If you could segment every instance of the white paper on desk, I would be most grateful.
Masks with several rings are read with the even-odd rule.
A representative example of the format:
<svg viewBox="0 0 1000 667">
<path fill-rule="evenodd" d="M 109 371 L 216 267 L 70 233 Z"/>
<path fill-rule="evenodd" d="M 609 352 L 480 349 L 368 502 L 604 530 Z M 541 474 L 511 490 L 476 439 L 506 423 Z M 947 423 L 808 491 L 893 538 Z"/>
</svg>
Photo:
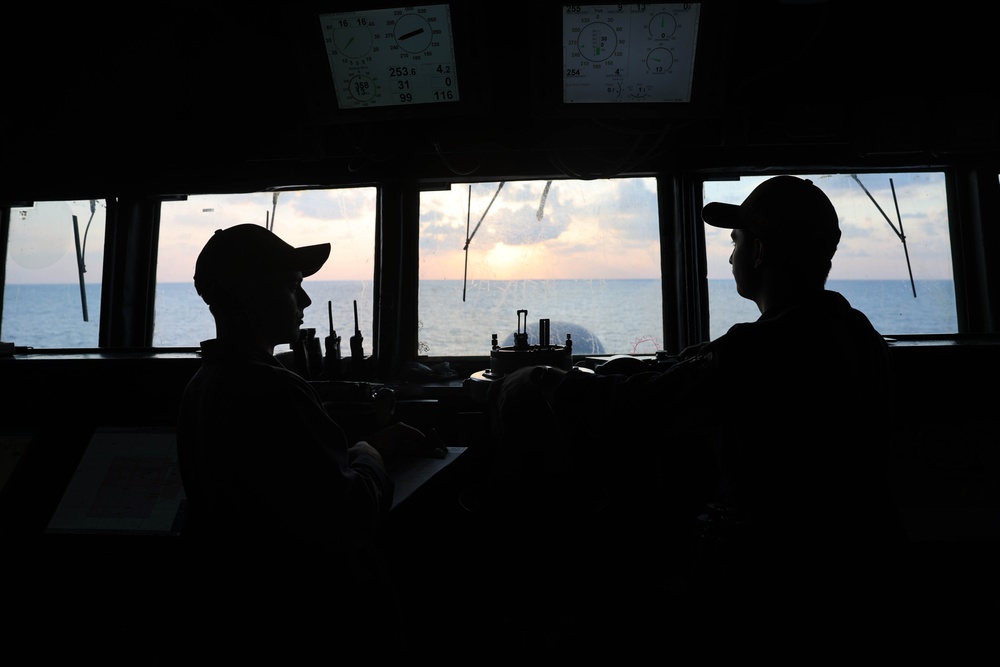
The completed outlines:
<svg viewBox="0 0 1000 667">
<path fill-rule="evenodd" d="M 387 470 L 395 485 L 394 499 L 392 507 L 394 508 L 411 495 L 417 489 L 458 458 L 467 448 L 449 446 L 445 458 L 416 457 L 396 461 L 387 466 Z"/>
</svg>

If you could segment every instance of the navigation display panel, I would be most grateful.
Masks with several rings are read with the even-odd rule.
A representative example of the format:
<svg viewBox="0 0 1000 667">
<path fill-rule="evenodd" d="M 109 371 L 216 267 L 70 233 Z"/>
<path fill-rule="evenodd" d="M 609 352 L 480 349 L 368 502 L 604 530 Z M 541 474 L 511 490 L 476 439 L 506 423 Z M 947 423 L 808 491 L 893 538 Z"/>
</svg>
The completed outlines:
<svg viewBox="0 0 1000 667">
<path fill-rule="evenodd" d="M 449 4 L 433 5 L 361 10 L 321 14 L 320 19 L 339 109 L 349 109 L 459 102 L 459 90 Z"/>
<path fill-rule="evenodd" d="M 700 3 L 631 3 L 624 4 L 564 5 L 562 13 L 563 83 L 563 103 L 690 103 L 700 9 Z"/>
</svg>

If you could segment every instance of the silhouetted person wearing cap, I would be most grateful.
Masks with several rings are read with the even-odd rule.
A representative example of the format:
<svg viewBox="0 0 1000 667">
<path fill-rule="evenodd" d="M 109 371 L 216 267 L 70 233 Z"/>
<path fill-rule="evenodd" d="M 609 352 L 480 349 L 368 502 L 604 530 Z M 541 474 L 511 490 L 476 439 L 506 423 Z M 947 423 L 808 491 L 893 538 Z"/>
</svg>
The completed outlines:
<svg viewBox="0 0 1000 667">
<path fill-rule="evenodd" d="M 561 432 L 561 451 L 573 453 L 578 488 L 597 488 L 606 496 L 613 542 L 628 541 L 633 556 L 615 574 L 638 572 L 640 581 L 655 571 L 662 581 L 680 572 L 694 575 L 669 579 L 682 584 L 663 593 L 689 612 L 704 601 L 704 626 L 762 628 L 773 622 L 803 619 L 820 629 L 812 612 L 851 603 L 851 614 L 871 610 L 891 596 L 885 575 L 895 547 L 901 540 L 901 523 L 888 494 L 887 461 L 893 377 L 887 343 L 865 316 L 825 284 L 841 234 L 837 212 L 825 194 L 811 181 L 779 175 L 763 182 L 740 204 L 708 203 L 701 214 L 707 224 L 732 230 L 732 271 L 739 295 L 756 303 L 761 313 L 757 321 L 737 324 L 717 339 L 686 349 L 667 364 L 650 364 L 635 358 L 610 361 L 590 372 L 539 367 L 521 369 L 491 386 L 491 401 L 502 448 L 524 447 L 525 435 L 539 430 L 538 414 L 555 416 L 546 433 Z M 696 535 L 693 567 L 677 559 L 687 534 Z M 524 414 L 533 414 L 534 427 L 521 422 Z M 531 441 L 535 451 L 547 444 Z"/>
<path fill-rule="evenodd" d="M 330 243 L 294 248 L 260 225 L 245 224 L 214 232 L 197 259 L 194 285 L 214 315 L 217 337 L 201 344 L 203 364 L 184 391 L 178 426 L 178 456 L 183 483 L 192 509 L 189 536 L 199 548 L 191 562 L 193 609 L 200 613 L 206 636 L 225 634 L 230 649 L 261 657 L 273 650 L 289 658 L 296 652 L 311 656 L 317 647 L 336 655 L 392 656 L 401 634 L 398 603 L 372 539 L 391 506 L 394 488 L 382 459 L 424 438 L 418 430 L 399 423 L 351 446 L 340 426 L 331 419 L 314 387 L 274 358 L 274 346 L 297 341 L 304 310 L 311 302 L 302 285 L 303 278 L 315 274 L 330 256 Z"/>
</svg>

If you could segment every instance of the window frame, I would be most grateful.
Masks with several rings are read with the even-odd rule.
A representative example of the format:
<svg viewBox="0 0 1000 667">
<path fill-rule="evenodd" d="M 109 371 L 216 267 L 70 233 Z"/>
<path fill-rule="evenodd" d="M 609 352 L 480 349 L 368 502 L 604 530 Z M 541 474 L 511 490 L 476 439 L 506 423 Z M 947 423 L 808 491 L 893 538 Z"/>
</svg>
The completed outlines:
<svg viewBox="0 0 1000 667">
<path fill-rule="evenodd" d="M 705 242 L 700 223 L 701 193 L 705 181 L 750 174 L 807 173 L 898 173 L 918 171 L 942 171 L 945 176 L 959 337 L 994 335 L 998 330 L 1000 283 L 1000 262 L 989 261 L 1000 256 L 1000 226 L 985 223 L 1000 218 L 1000 168 L 991 163 L 982 165 L 908 166 L 875 169 L 867 168 L 812 169 L 801 167 L 762 170 L 737 169 L 629 174 L 656 178 L 659 201 L 664 349 L 674 351 L 705 338 L 708 330 Z M 418 360 L 418 343 L 415 278 L 419 273 L 419 195 L 422 190 L 463 182 L 462 178 L 422 180 L 401 178 L 314 186 L 335 188 L 369 186 L 377 189 L 373 282 L 377 296 L 373 309 L 373 337 L 371 353 L 378 378 L 396 377 L 404 364 Z M 102 353 L 152 348 L 160 203 L 175 196 L 92 194 L 107 203 L 99 346 Z M 0 212 L 0 300 L 6 295 L 6 268 L 11 208 L 26 201 L 7 197 Z M 477 174 L 476 181 L 505 180 L 503 175 Z M 560 174 L 530 173 L 530 178 L 566 178 Z M 900 340 L 949 337 L 906 335 Z M 475 371 L 482 360 L 477 356 L 468 367 Z M 161 351 L 178 352 L 189 348 L 170 348 Z M 83 348 L 60 352 L 87 353 Z M 38 352 L 53 352 L 53 348 L 38 348 Z"/>
</svg>

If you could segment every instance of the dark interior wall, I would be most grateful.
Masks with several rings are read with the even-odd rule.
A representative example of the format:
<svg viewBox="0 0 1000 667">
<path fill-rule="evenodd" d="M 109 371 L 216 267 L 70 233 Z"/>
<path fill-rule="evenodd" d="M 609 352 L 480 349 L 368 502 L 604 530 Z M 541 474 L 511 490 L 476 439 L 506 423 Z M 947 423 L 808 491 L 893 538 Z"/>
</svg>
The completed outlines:
<svg viewBox="0 0 1000 667">
<path fill-rule="evenodd" d="M 617 163 L 640 169 L 845 166 L 876 168 L 995 158 L 1000 147 L 999 101 L 980 73 L 994 71 L 1000 57 L 993 47 L 992 18 L 987 5 L 923 10 L 912 3 L 792 2 L 765 0 L 704 3 L 692 102 L 651 110 L 643 106 L 576 109 L 561 104 L 561 3 L 544 0 L 500 12 L 490 3 L 452 3 L 456 47 L 461 63 L 462 104 L 455 109 L 337 110 L 317 15 L 354 3 L 266 3 L 247 9 L 211 3 L 131 7 L 127 13 L 88 5 L 63 7 L 57 21 L 44 5 L 10 4 L 0 15 L 11 36 L 0 45 L 0 73 L 12 97 L 0 111 L 0 148 L 4 155 L 0 195 L 83 197 L 105 192 L 191 192 L 306 182 L 318 177 L 328 182 L 421 175 L 454 175 L 443 158 L 486 175 L 556 171 L 551 155 L 585 173 Z M 635 164 L 624 159 L 638 144 L 646 159 Z"/>
<path fill-rule="evenodd" d="M 901 346 L 893 349 L 898 377 L 898 394 L 893 401 L 898 423 L 893 457 L 892 484 L 906 524 L 913 539 L 976 540 L 1000 541 L 1000 415 L 997 411 L 997 392 L 988 379 L 1000 370 L 1000 347 L 996 343 L 978 344 L 972 342 L 938 346 Z"/>
<path fill-rule="evenodd" d="M 175 427 L 180 394 L 200 363 L 196 356 L 166 355 L 172 358 L 157 358 L 153 355 L 82 355 L 0 360 L 0 403 L 3 407 L 2 434 L 26 434 L 30 439 L 27 447 L 20 455 L 0 493 L 0 533 L 14 535 L 37 535 L 43 532 L 52 513 L 56 508 L 95 430 L 99 427 Z"/>
</svg>

